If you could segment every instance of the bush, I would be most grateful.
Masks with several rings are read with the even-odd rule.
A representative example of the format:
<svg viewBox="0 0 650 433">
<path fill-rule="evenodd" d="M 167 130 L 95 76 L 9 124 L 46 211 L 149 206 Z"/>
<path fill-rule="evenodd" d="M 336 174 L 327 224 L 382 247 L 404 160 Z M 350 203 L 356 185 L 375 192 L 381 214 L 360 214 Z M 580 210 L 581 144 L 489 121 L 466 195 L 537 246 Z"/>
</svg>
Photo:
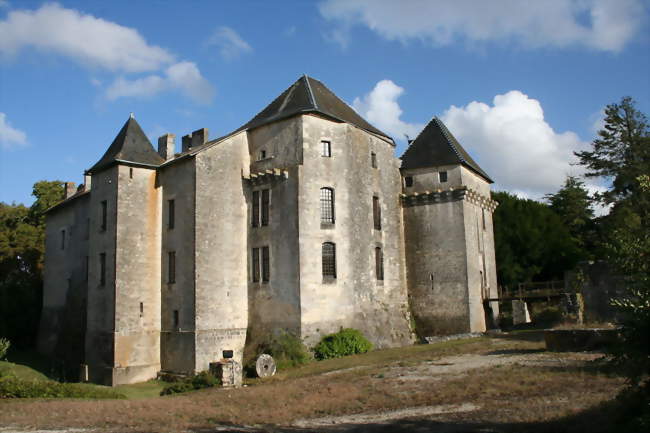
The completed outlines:
<svg viewBox="0 0 650 433">
<path fill-rule="evenodd" d="M 321 340 L 314 348 L 315 357 L 320 360 L 335 358 L 356 354 L 365 353 L 372 349 L 372 344 L 365 338 L 361 332 L 355 329 L 348 328 L 339 330 L 339 332 L 325 336 Z"/>
<path fill-rule="evenodd" d="M 11 345 L 9 340 L 4 338 L 0 338 L 0 360 L 5 359 L 7 353 L 10 346 Z"/>
<path fill-rule="evenodd" d="M 160 392 L 160 395 L 168 395 L 196 390 L 206 388 L 218 386 L 221 384 L 221 381 L 209 372 L 204 371 L 180 381 L 175 382 L 168 385 Z"/>
<path fill-rule="evenodd" d="M 127 397 L 111 389 L 105 389 L 91 385 L 76 383 L 64 383 L 48 380 L 25 380 L 10 376 L 0 378 L 0 399 L 5 398 L 78 398 L 101 399 L 123 399 Z"/>
<path fill-rule="evenodd" d="M 273 338 L 267 348 L 268 352 L 274 359 L 278 369 L 284 369 L 290 367 L 294 367 L 308 363 L 311 359 L 311 354 L 307 348 L 300 339 L 292 334 L 285 332 Z"/>
</svg>

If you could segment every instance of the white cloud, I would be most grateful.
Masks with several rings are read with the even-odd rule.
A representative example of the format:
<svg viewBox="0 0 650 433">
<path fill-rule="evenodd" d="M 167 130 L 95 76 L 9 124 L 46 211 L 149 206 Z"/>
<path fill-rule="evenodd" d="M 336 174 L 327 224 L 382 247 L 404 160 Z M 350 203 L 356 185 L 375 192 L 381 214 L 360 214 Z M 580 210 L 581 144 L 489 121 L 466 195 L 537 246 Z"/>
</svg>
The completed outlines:
<svg viewBox="0 0 650 433">
<path fill-rule="evenodd" d="M 44 51 L 57 53 L 71 58 L 81 63 L 99 67 L 114 71 L 137 72 L 155 70 L 173 61 L 173 56 L 163 48 L 148 44 L 136 30 L 71 9 L 67 9 L 55 3 L 47 3 L 35 11 L 25 10 L 10 11 L 5 21 L 0 21 L 0 54 L 13 55 L 22 49 L 32 47 Z"/>
<path fill-rule="evenodd" d="M 401 139 L 406 134 L 414 138 L 424 125 L 407 123 L 400 119 L 402 112 L 397 100 L 405 90 L 401 87 L 397 85 L 392 81 L 385 79 L 377 83 L 371 92 L 360 98 L 355 98 L 352 105 L 354 109 L 372 124 L 381 130 L 398 139 Z"/>
<path fill-rule="evenodd" d="M 429 41 L 435 45 L 446 45 L 459 41 L 471 43 L 493 41 L 512 42 L 528 48 L 582 46 L 607 51 L 620 51 L 635 35 L 642 26 L 646 11 L 640 0 L 553 0 L 537 1 L 503 0 L 482 1 L 472 0 L 413 0 L 405 1 L 383 0 L 325 0 L 319 6 L 321 16 L 337 22 L 344 28 L 354 24 L 361 24 L 390 40 L 408 41 L 412 39 Z"/>
<path fill-rule="evenodd" d="M 252 47 L 232 28 L 226 26 L 222 26 L 217 28 L 207 42 L 208 45 L 214 45 L 218 46 L 222 57 L 227 60 L 232 60 L 246 53 L 253 51 Z"/>
<path fill-rule="evenodd" d="M 504 94 L 495 96 L 492 105 L 474 101 L 463 107 L 451 106 L 441 117 L 443 121 L 470 154 L 497 183 L 496 188 L 517 191 L 522 195 L 536 199 L 541 198 L 544 194 L 556 192 L 563 184 L 567 175 L 580 176 L 583 172 L 582 167 L 569 165 L 576 161 L 573 151 L 586 149 L 589 145 L 580 139 L 575 133 L 570 131 L 558 133 L 545 121 L 542 107 L 538 101 L 517 90 L 513 90 Z"/>
<path fill-rule="evenodd" d="M 6 114 L 1 112 L 0 113 L 0 147 L 3 149 L 13 149 L 27 145 L 27 137 L 25 133 L 17 129 L 13 128 L 10 124 L 6 119 Z"/>
<path fill-rule="evenodd" d="M 141 78 L 130 80 L 123 77 L 118 77 L 110 86 L 106 91 L 105 97 L 109 100 L 114 100 L 125 97 L 148 98 L 165 91 L 174 90 L 178 90 L 194 101 L 200 103 L 208 103 L 212 101 L 215 92 L 212 86 L 201 74 L 197 66 L 193 62 L 184 61 L 169 66 L 164 72 L 164 76 L 156 75 L 151 75 Z"/>
</svg>

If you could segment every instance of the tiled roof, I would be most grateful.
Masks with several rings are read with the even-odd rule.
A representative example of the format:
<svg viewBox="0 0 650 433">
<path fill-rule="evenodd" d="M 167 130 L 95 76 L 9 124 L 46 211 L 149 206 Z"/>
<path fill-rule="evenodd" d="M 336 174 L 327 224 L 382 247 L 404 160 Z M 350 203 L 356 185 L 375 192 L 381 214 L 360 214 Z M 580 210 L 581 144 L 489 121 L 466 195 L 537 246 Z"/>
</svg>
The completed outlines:
<svg viewBox="0 0 650 433">
<path fill-rule="evenodd" d="M 402 156 L 402 169 L 408 169 L 423 168 L 455 164 L 462 164 L 486 179 L 488 182 L 493 183 L 491 179 L 470 156 L 451 133 L 440 119 L 434 117 L 425 127 L 411 144 Z"/>
<path fill-rule="evenodd" d="M 150 166 L 158 166 L 164 162 L 164 159 L 157 153 L 137 122 L 134 117 L 131 116 L 124 125 L 108 149 L 98 162 L 87 171 L 93 174 L 118 162 L 128 162 Z"/>
</svg>

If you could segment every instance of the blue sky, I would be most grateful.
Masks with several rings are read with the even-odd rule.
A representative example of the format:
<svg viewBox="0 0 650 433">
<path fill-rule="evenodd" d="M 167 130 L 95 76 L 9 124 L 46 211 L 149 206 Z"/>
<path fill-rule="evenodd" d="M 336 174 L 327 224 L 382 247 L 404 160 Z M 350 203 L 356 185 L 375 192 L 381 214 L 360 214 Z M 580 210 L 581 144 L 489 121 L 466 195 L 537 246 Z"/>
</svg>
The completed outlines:
<svg viewBox="0 0 650 433">
<path fill-rule="evenodd" d="M 0 201 L 31 203 L 31 185 L 40 179 L 81 182 L 83 171 L 93 165 L 102 155 L 132 111 L 152 142 L 167 131 L 180 136 L 206 126 L 214 138 L 240 127 L 304 73 L 316 77 L 376 126 L 397 139 L 397 157 L 405 150 L 404 133 L 413 137 L 434 114 L 440 118 L 496 182 L 495 189 L 504 189 L 537 199 L 558 189 L 567 174 L 582 175 L 582 168 L 571 165 L 573 151 L 588 148 L 601 119 L 604 106 L 628 95 L 636 99 L 638 108 L 650 115 L 650 35 L 648 23 L 650 5 L 645 0 L 457 0 L 453 1 L 409 0 L 398 2 L 375 0 L 268 1 L 60 1 L 0 0 Z M 605 181 L 589 179 L 591 190 L 602 188 Z"/>
</svg>

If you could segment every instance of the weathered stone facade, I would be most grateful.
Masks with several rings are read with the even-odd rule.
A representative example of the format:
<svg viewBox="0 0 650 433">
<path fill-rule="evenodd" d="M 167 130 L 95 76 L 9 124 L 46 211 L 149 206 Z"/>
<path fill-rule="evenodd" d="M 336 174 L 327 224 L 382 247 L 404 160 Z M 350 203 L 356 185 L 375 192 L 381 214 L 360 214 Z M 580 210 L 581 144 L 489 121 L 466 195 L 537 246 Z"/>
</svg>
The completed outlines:
<svg viewBox="0 0 650 433">
<path fill-rule="evenodd" d="M 229 349 L 240 363 L 245 348 L 264 341 L 271 334 L 286 331 L 298 336 L 310 345 L 341 327 L 359 328 L 378 348 L 410 344 L 418 336 L 484 331 L 498 311 L 482 300 L 496 295 L 496 278 L 489 178 L 435 118 L 410 146 L 401 161 L 395 157 L 393 139 L 370 125 L 319 82 L 305 75 L 243 127 L 224 137 L 210 141 L 204 128 L 182 138 L 182 153 L 174 154 L 173 134 L 160 137 L 156 153 L 134 118 L 129 119 L 100 161 L 87 171 L 86 185 L 47 212 L 44 310 L 39 341 L 40 351 L 73 363 L 88 365 L 90 380 L 113 385 L 148 380 L 161 371 L 189 373 L 205 370 Z"/>
</svg>

